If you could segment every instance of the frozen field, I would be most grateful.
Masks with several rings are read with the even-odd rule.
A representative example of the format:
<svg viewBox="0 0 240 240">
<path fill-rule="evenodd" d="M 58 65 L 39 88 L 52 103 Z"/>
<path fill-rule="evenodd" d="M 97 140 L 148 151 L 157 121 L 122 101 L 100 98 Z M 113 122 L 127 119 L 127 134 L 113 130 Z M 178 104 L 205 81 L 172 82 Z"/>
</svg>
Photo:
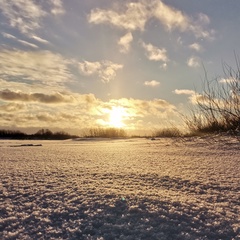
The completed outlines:
<svg viewBox="0 0 240 240">
<path fill-rule="evenodd" d="M 194 138 L 185 140 L 161 139 L 153 141 L 144 139 L 81 141 L 0 141 L 0 239 L 96 239 L 103 240 L 120 239 L 178 240 L 192 239 L 236 240 L 240 238 L 240 143 L 234 138 Z M 21 144 L 42 144 L 42 146 L 27 146 Z"/>
</svg>

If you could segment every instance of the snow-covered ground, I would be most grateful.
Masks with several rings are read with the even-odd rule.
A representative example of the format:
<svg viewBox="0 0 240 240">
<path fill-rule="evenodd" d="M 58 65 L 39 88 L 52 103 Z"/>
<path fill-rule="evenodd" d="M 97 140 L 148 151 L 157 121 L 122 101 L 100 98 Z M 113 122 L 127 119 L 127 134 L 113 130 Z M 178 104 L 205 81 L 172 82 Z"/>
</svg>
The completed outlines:
<svg viewBox="0 0 240 240">
<path fill-rule="evenodd" d="M 0 239 L 97 239 L 102 240 L 121 239 L 178 240 L 193 239 L 236 240 L 240 238 L 240 144 L 235 138 L 190 138 L 185 140 L 181 139 L 158 139 L 154 141 L 141 139 L 86 141 L 16 141 L 0 140 Z"/>
</svg>

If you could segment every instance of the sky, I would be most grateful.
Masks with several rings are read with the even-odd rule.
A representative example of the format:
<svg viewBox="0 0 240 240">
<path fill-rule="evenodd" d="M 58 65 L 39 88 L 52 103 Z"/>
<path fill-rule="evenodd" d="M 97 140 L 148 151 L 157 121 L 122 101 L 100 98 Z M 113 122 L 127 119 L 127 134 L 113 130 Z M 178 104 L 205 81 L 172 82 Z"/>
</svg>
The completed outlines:
<svg viewBox="0 0 240 240">
<path fill-rule="evenodd" d="M 201 86 L 205 71 L 210 79 L 215 78 L 224 79 L 222 66 L 223 62 L 235 67 L 235 55 L 240 53 L 240 27 L 240 1 L 210 0 L 191 0 L 125 0 L 121 1 L 97 0 L 0 0 L 0 128 L 24 130 L 30 132 L 40 128 L 66 131 L 78 134 L 85 129 L 99 127 L 120 127 L 130 131 L 147 132 L 164 127 L 183 126 L 181 114 L 188 114 L 188 110 L 196 103 L 196 93 L 201 93 Z"/>
</svg>

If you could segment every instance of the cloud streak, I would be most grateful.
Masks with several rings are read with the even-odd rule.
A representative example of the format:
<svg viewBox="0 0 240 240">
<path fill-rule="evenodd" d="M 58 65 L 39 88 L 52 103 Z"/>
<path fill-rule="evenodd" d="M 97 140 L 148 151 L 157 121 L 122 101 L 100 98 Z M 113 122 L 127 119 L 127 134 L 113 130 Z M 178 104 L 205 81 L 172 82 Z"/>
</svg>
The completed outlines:
<svg viewBox="0 0 240 240">
<path fill-rule="evenodd" d="M 13 39 L 26 46 L 29 46 L 36 49 L 38 48 L 38 46 L 32 43 L 19 39 L 14 36 L 10 34 L 6 33 L 3 32 L 2 34 L 5 38 L 12 39 Z"/>
<path fill-rule="evenodd" d="M 3 14 L 9 21 L 11 27 L 18 29 L 21 33 L 27 34 L 36 30 L 37 29 L 41 28 L 42 19 L 47 16 L 51 13 L 55 15 L 63 14 L 64 12 L 61 0 L 50 0 L 46 2 L 47 5 L 45 9 L 34 1 L 28 0 L 0 0 L 0 8 Z"/>
<path fill-rule="evenodd" d="M 17 81 L 22 80 L 22 82 L 28 82 L 30 85 L 34 82 L 43 84 L 47 86 L 53 86 L 60 85 L 67 82 L 71 82 L 73 79 L 73 77 L 69 70 L 68 65 L 72 64 L 71 61 L 64 58 L 59 54 L 55 54 L 49 51 L 33 51 L 11 50 L 0 51 L 0 77 L 5 80 Z"/>
<path fill-rule="evenodd" d="M 42 93 L 34 93 L 28 94 L 21 92 L 20 91 L 16 92 L 6 89 L 7 90 L 0 91 L 0 99 L 7 101 L 13 101 L 32 102 L 36 102 L 49 104 L 68 103 L 73 102 L 74 100 L 74 98 L 70 96 L 64 95 L 60 93 L 56 93 L 49 95 Z"/>
<path fill-rule="evenodd" d="M 144 84 L 145 86 L 156 87 L 160 85 L 160 82 L 156 81 L 157 80 L 153 80 L 151 81 L 145 81 Z"/>
</svg>

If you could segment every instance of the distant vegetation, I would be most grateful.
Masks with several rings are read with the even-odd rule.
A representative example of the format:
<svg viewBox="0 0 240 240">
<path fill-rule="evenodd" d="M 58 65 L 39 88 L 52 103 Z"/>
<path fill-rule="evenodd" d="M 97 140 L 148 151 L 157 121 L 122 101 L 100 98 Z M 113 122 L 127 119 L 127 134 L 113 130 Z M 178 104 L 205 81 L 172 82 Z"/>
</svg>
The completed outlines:
<svg viewBox="0 0 240 240">
<path fill-rule="evenodd" d="M 190 118 L 189 116 L 185 118 L 185 122 L 192 133 L 221 133 L 226 132 L 235 135 L 240 135 L 240 60 L 236 57 L 236 68 L 235 70 L 227 64 L 223 64 L 224 78 L 216 78 L 212 80 L 209 80 L 205 70 L 205 77 L 203 81 L 203 86 L 202 93 L 196 94 L 196 108 L 192 109 Z"/>
<path fill-rule="evenodd" d="M 157 130 L 153 133 L 153 137 L 182 137 L 183 135 L 183 133 L 176 127 L 172 127 L 170 128 L 164 128 Z"/>
<path fill-rule="evenodd" d="M 85 135 L 85 137 L 92 138 L 119 138 L 126 137 L 127 135 L 126 131 L 124 129 L 120 128 L 90 128 Z"/>
<path fill-rule="evenodd" d="M 191 110 L 191 114 L 185 117 L 185 122 L 191 133 L 182 133 L 177 127 L 159 129 L 152 134 L 152 137 L 181 137 L 217 133 L 226 133 L 231 134 L 240 138 L 240 61 L 236 56 L 236 68 L 235 70 L 227 64 L 223 64 L 224 78 L 216 78 L 212 80 L 209 80 L 205 70 L 205 77 L 203 81 L 201 93 L 196 93 L 194 97 L 196 105 Z M 33 134 L 27 134 L 17 130 L 0 130 L 0 139 L 28 139 L 51 140 L 61 140 L 73 138 L 78 138 L 79 136 L 69 134 L 63 131 L 53 132 L 48 129 L 42 129 Z M 120 138 L 127 137 L 127 134 L 125 130 L 121 128 L 91 128 L 85 133 L 84 137 L 93 138 Z"/>
<path fill-rule="evenodd" d="M 17 130 L 0 130 L 0 139 L 30 139 L 49 140 L 63 140 L 72 138 L 76 138 L 79 136 L 71 135 L 62 131 L 58 132 L 53 132 L 48 129 L 42 129 L 33 134 L 27 134 Z"/>
<path fill-rule="evenodd" d="M 18 139 L 49 140 L 62 140 L 74 138 L 79 138 L 79 136 L 73 135 L 71 135 L 63 131 L 55 132 L 53 132 L 48 129 L 42 129 L 33 134 L 27 134 L 22 132 L 18 130 L 0 130 L 0 139 Z M 93 138 L 119 138 L 126 137 L 127 135 L 124 129 L 114 128 L 93 128 L 88 130 L 84 137 Z"/>
</svg>

